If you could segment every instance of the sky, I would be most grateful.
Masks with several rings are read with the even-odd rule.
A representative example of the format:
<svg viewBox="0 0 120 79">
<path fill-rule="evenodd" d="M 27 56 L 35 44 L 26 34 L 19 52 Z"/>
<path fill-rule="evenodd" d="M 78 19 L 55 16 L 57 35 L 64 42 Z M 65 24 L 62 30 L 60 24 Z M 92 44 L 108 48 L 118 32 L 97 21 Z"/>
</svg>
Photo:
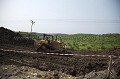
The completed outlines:
<svg viewBox="0 0 120 79">
<path fill-rule="evenodd" d="M 120 0 L 0 0 L 0 27 L 2 26 L 6 28 L 10 29 L 14 31 L 19 31 L 30 32 L 31 30 L 31 24 L 30 20 L 32 20 L 36 23 L 33 26 L 33 32 L 46 33 L 65 33 L 69 34 L 82 33 L 98 34 L 115 33 L 120 33 Z"/>
</svg>

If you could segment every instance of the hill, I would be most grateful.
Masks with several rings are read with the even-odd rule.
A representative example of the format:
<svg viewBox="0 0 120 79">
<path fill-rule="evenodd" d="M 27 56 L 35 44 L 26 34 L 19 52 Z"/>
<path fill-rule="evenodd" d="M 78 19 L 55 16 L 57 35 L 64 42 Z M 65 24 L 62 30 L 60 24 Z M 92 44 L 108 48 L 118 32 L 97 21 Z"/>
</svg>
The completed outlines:
<svg viewBox="0 0 120 79">
<path fill-rule="evenodd" d="M 70 35 L 65 35 L 61 36 L 64 42 L 66 43 L 68 49 L 69 48 L 70 48 L 78 50 L 103 50 L 115 47 L 116 46 L 120 46 L 120 34 L 74 34 Z"/>
</svg>

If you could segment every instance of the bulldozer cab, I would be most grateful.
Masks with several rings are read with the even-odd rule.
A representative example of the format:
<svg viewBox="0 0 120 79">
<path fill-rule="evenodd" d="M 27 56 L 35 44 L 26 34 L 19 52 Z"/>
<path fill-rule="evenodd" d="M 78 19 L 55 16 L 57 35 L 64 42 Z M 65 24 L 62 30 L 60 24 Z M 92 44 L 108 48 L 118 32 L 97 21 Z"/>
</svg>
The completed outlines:
<svg viewBox="0 0 120 79">
<path fill-rule="evenodd" d="M 48 41 L 48 43 L 50 43 L 54 40 L 54 36 L 52 35 L 47 34 L 43 34 L 43 40 Z"/>
<path fill-rule="evenodd" d="M 43 34 L 43 40 L 49 41 L 50 43 L 54 41 L 62 41 L 61 38 L 59 40 L 57 34 L 56 36 L 48 34 Z"/>
</svg>

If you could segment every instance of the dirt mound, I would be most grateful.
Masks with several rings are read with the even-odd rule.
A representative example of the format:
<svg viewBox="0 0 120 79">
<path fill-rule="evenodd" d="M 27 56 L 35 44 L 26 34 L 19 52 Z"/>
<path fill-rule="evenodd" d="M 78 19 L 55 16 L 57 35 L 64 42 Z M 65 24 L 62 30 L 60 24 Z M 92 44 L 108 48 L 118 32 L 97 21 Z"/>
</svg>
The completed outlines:
<svg viewBox="0 0 120 79">
<path fill-rule="evenodd" d="M 2 27 L 0 27 L 0 44 L 13 44 L 17 45 L 15 44 L 20 45 L 34 45 L 34 40 L 30 38 L 26 38 L 20 35 L 20 34 L 6 28 Z"/>
<path fill-rule="evenodd" d="M 0 27 L 0 42 L 3 43 L 8 43 L 13 41 L 14 37 L 21 37 L 21 35 L 15 32 L 3 27 Z"/>
</svg>

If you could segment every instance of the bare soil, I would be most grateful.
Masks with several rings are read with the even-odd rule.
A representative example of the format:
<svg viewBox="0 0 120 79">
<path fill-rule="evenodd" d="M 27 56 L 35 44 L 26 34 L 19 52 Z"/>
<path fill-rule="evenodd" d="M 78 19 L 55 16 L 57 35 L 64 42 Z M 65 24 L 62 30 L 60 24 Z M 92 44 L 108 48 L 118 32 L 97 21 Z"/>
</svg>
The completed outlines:
<svg viewBox="0 0 120 79">
<path fill-rule="evenodd" d="M 88 57 L 70 56 L 64 56 L 46 55 L 38 53 L 25 53 L 23 52 L 21 53 L 10 51 L 5 52 L 7 51 L 0 50 L 0 70 L 3 70 L 3 71 L 0 72 L 0 79 L 13 79 L 8 77 L 15 76 L 19 77 L 21 76 L 17 74 L 21 73 L 21 72 L 19 72 L 16 71 L 16 70 L 23 71 L 25 70 L 18 70 L 21 69 L 23 67 L 24 67 L 28 68 L 30 73 L 32 73 L 33 71 L 33 69 L 40 71 L 38 72 L 34 72 L 37 73 L 39 75 L 42 75 L 38 73 L 42 72 L 41 71 L 45 72 L 46 70 L 46 74 L 49 71 L 57 71 L 71 75 L 71 79 L 77 76 L 85 75 L 93 71 L 97 72 L 100 71 L 106 70 L 108 67 L 109 58 L 101 57 Z M 113 50 L 114 52 L 109 51 L 109 53 L 105 52 L 105 51 L 101 53 L 99 52 L 93 51 L 79 51 L 80 52 L 83 54 L 111 54 L 118 55 L 119 49 L 115 50 Z M 117 76 L 120 76 L 120 59 L 114 58 L 114 63 L 113 67 L 115 71 Z M 21 47 L 19 46 L 15 48 L 1 46 L 1 48 L 6 49 L 11 49 L 20 50 L 34 51 L 33 48 L 29 48 L 29 50 L 28 49 L 27 47 Z M 3 75 L 6 73 L 5 70 L 10 69 L 11 69 L 13 68 L 10 73 L 11 73 L 15 75 L 7 75 L 9 76 Z M 20 79 L 26 79 L 28 78 L 30 74 L 29 75 L 28 72 L 22 72 L 22 73 L 22 74 L 26 73 L 28 74 L 28 76 L 24 76 L 20 78 Z M 44 75 L 40 76 L 41 78 L 42 79 L 43 79 L 44 76 L 45 78 L 45 74 L 44 72 Z M 72 53 L 78 53 L 78 51 L 72 51 L 74 52 Z M 2 68 L 3 67 L 8 68 L 4 70 Z M 32 77 L 29 79 L 34 79 L 32 75 Z M 13 73 L 16 72 L 18 73 L 15 74 Z M 34 78 L 37 79 L 37 77 Z M 68 79 L 70 78 L 65 78 Z M 17 79 L 19 78 L 15 78 Z M 22 49 L 23 48 L 25 49 Z"/>
</svg>

